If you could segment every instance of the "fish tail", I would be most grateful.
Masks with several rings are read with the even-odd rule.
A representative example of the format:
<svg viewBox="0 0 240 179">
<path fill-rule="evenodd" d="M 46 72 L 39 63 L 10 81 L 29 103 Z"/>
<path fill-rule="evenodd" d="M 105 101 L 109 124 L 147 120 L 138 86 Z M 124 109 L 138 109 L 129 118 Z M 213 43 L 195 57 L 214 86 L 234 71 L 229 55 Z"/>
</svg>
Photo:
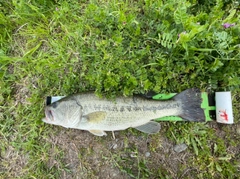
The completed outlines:
<svg viewBox="0 0 240 179">
<path fill-rule="evenodd" d="M 179 116 L 184 119 L 189 121 L 200 122 L 204 122 L 205 120 L 205 116 L 204 111 L 201 107 L 202 101 L 201 92 L 199 89 L 195 88 L 191 88 L 184 91 L 175 96 L 174 99 L 175 100 L 180 102 L 182 107 L 182 112 Z"/>
</svg>

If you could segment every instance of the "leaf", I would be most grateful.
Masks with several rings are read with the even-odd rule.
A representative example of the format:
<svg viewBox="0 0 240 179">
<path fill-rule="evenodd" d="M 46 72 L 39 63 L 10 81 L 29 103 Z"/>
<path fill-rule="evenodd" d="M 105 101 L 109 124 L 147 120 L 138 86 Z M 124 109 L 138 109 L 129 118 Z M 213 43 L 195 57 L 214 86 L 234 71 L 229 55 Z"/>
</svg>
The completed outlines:
<svg viewBox="0 0 240 179">
<path fill-rule="evenodd" d="M 170 49 L 174 47 L 175 47 L 175 43 L 172 42 L 176 41 L 172 38 L 174 38 L 173 35 L 175 31 L 174 30 L 169 33 L 163 33 L 161 37 L 159 34 L 159 40 L 162 46 L 167 48 Z"/>
<path fill-rule="evenodd" d="M 228 155 L 225 157 L 218 157 L 218 160 L 225 160 L 226 161 L 231 160 L 232 157 Z"/>
<path fill-rule="evenodd" d="M 227 18 L 222 21 L 225 23 L 231 21 L 231 20 L 236 13 L 236 9 L 233 9 L 230 13 Z"/>
<path fill-rule="evenodd" d="M 4 56 L 0 56 L 0 64 L 2 65 L 6 65 L 10 63 L 22 61 L 23 59 L 22 58 L 12 57 Z"/>
<path fill-rule="evenodd" d="M 194 138 L 200 147 L 202 147 L 202 145 L 201 140 L 197 137 Z"/>
<path fill-rule="evenodd" d="M 192 47 L 188 49 L 190 50 L 204 52 L 211 52 L 216 49 L 210 49 L 200 48 Z"/>
<path fill-rule="evenodd" d="M 41 41 L 40 43 L 28 51 L 24 54 L 24 57 L 32 55 L 36 50 L 37 52 L 38 48 L 42 45 Z"/>
<path fill-rule="evenodd" d="M 189 33 L 190 39 L 191 39 L 197 34 L 203 31 L 207 28 L 207 25 L 203 25 L 205 26 L 197 26 L 192 29 Z"/>
<path fill-rule="evenodd" d="M 222 169 L 218 163 L 214 164 L 216 165 L 216 169 L 220 172 L 222 172 Z"/>
<path fill-rule="evenodd" d="M 197 144 L 194 138 L 191 138 L 191 142 L 194 149 L 196 155 L 198 155 L 198 149 Z"/>
<path fill-rule="evenodd" d="M 214 37 L 215 36 L 217 40 L 221 42 L 222 41 L 227 41 L 228 37 L 228 33 L 224 31 L 222 32 L 218 32 L 214 33 Z"/>
<path fill-rule="evenodd" d="M 224 65 L 219 59 L 215 59 L 215 60 L 211 68 L 212 71 L 214 72 L 218 70 L 218 69 Z"/>
<path fill-rule="evenodd" d="M 235 77 L 229 77 L 228 80 L 229 85 L 240 85 L 240 80 L 238 76 L 233 76 Z"/>
<path fill-rule="evenodd" d="M 207 167 L 211 167 L 215 164 L 214 163 L 212 160 Z"/>
<path fill-rule="evenodd" d="M 184 25 L 188 18 L 188 14 L 186 13 L 187 9 L 184 5 L 183 7 L 177 8 L 177 9 L 174 13 L 174 19 L 177 25 L 178 24 L 182 24 Z"/>
</svg>

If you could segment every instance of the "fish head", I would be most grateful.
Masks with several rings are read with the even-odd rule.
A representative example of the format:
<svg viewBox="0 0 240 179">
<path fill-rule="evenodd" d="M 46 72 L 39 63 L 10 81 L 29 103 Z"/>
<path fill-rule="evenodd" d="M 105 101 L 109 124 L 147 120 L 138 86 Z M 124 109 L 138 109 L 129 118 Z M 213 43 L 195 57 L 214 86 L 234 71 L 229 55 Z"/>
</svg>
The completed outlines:
<svg viewBox="0 0 240 179">
<path fill-rule="evenodd" d="M 81 119 L 82 113 L 82 106 L 74 99 L 66 99 L 58 101 L 57 101 L 45 107 L 45 118 L 42 119 L 43 122 L 50 124 L 59 125 L 65 127 L 74 127 L 79 120 Z"/>
</svg>

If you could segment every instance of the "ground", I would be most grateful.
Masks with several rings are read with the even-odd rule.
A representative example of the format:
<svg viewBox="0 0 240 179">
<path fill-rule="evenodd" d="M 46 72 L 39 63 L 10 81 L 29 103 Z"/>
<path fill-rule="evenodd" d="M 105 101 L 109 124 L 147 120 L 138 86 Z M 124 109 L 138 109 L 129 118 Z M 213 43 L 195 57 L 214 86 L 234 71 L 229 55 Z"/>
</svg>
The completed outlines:
<svg viewBox="0 0 240 179">
<path fill-rule="evenodd" d="M 240 60 L 239 45 L 240 23 L 239 2 L 224 0 L 201 1 L 149 0 L 131 1 L 87 0 L 72 1 L 68 0 L 10 0 L 0 2 L 0 179 L 23 179 L 34 178 L 45 179 L 110 178 L 165 178 L 170 179 L 201 178 L 240 178 L 240 167 Z M 175 122 L 160 122 L 162 128 L 158 134 L 148 135 L 131 128 L 123 131 L 107 132 L 107 137 L 97 137 L 88 132 L 74 129 L 68 129 L 43 123 L 45 100 L 47 96 L 68 95 L 93 90 L 97 96 L 113 99 L 117 96 L 131 96 L 135 94 L 143 94 L 149 91 L 154 91 L 158 93 L 179 92 L 192 87 L 196 87 L 203 91 L 211 92 L 222 91 L 231 91 L 234 117 L 234 124 L 230 125 L 219 124 L 214 121 L 203 123 Z M 186 150 L 176 152 L 176 146 L 182 144 L 187 146 Z"/>
</svg>

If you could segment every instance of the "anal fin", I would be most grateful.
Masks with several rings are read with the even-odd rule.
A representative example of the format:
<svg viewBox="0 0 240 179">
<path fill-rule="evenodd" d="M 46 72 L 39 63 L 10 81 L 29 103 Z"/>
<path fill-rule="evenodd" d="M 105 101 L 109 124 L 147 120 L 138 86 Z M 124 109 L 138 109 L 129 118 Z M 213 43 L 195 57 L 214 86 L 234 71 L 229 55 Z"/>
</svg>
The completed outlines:
<svg viewBox="0 0 240 179">
<path fill-rule="evenodd" d="M 161 127 L 161 125 L 157 122 L 151 121 L 143 125 L 136 127 L 134 128 L 142 132 L 150 134 L 158 133 L 160 131 Z"/>
</svg>

